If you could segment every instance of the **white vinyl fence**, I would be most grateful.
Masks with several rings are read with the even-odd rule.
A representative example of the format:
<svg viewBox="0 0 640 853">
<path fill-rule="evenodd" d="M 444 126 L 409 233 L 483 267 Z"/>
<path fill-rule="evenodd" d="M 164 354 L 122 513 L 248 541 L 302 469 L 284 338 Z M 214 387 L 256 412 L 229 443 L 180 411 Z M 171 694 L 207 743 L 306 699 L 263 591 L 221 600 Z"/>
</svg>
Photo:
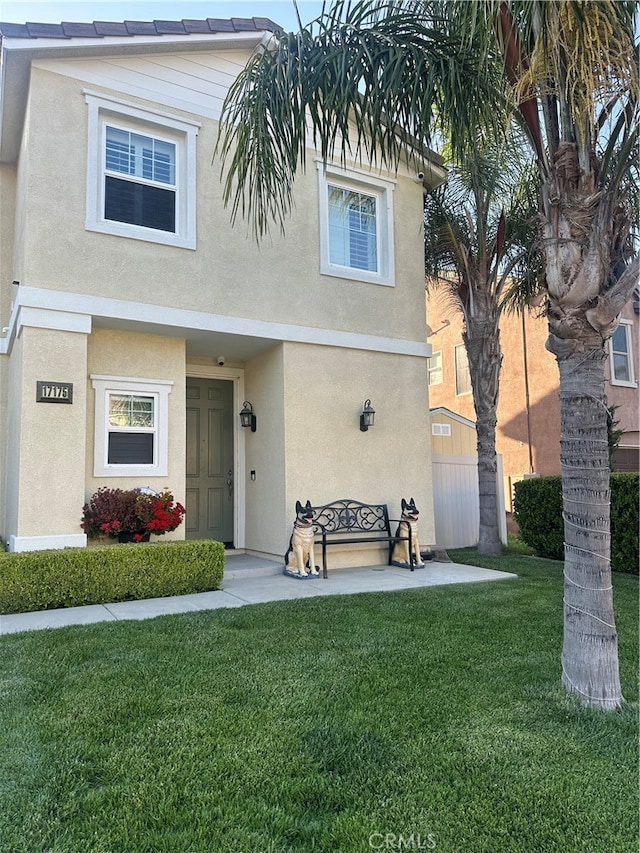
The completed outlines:
<svg viewBox="0 0 640 853">
<path fill-rule="evenodd" d="M 441 549 L 473 546 L 477 544 L 479 531 L 479 496 L 477 466 L 477 457 L 442 454 L 432 454 L 432 461 L 436 546 Z M 497 474 L 499 526 L 501 540 L 506 543 L 507 537 L 502 464 L 502 456 L 497 455 L 498 467 Z"/>
</svg>

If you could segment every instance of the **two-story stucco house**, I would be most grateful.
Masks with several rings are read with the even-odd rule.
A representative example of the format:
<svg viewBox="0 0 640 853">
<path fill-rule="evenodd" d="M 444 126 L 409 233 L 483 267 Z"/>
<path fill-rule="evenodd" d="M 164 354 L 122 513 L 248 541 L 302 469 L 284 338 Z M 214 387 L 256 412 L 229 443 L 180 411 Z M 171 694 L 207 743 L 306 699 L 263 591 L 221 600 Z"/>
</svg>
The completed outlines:
<svg viewBox="0 0 640 853">
<path fill-rule="evenodd" d="M 324 165 L 310 151 L 307 170 L 296 182 L 296 207 L 285 232 L 257 246 L 243 221 L 233 227 L 223 203 L 219 164 L 213 158 L 222 101 L 229 85 L 253 51 L 277 29 L 270 20 L 250 19 L 37 25 L 2 24 L 0 139 L 0 395 L 0 537 L 11 551 L 87 545 L 80 523 L 82 505 L 100 486 L 169 488 L 188 507 L 185 522 L 172 537 L 214 538 L 251 553 L 280 558 L 286 549 L 297 499 L 319 504 L 346 497 L 387 504 L 397 518 L 402 497 L 414 496 L 421 510 L 421 542 L 434 543 L 429 433 L 421 187 L 414 174 Z M 380 554 L 358 550 L 332 556 L 332 565 L 377 562 Z M 424 157 L 426 186 L 444 178 L 435 158 Z M 361 432 L 359 416 L 368 398 L 376 412 L 374 427 Z M 250 402 L 256 429 L 242 428 L 239 412 Z"/>
</svg>

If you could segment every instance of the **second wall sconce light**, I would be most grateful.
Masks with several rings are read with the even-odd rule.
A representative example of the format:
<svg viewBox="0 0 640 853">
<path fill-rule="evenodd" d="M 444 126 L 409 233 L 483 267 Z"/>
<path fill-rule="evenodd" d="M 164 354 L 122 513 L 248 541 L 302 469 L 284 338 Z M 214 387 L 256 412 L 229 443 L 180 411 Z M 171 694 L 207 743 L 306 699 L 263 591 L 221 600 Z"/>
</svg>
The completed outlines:
<svg viewBox="0 0 640 853">
<path fill-rule="evenodd" d="M 241 426 L 244 428 L 250 428 L 252 432 L 255 432 L 257 427 L 257 418 L 253 411 L 252 404 L 246 400 L 243 404 L 243 408 L 239 414 L 241 422 Z"/>
<path fill-rule="evenodd" d="M 367 399 L 364 404 L 362 412 L 360 416 L 360 430 L 366 432 L 370 427 L 374 425 L 375 411 L 371 405 L 371 400 Z"/>
</svg>

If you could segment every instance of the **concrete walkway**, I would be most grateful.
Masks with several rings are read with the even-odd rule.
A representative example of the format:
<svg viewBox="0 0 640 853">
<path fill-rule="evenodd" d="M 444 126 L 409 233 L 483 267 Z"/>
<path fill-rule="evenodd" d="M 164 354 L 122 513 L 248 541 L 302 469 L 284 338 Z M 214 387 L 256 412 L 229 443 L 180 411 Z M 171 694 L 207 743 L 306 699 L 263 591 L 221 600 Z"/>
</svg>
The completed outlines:
<svg viewBox="0 0 640 853">
<path fill-rule="evenodd" d="M 109 621 L 150 619 L 159 616 L 222 608 L 235 608 L 249 604 L 323 596 L 392 591 L 440 585 L 490 581 L 517 577 L 514 574 L 448 562 L 429 561 L 425 567 L 412 572 L 398 567 L 381 566 L 330 570 L 329 578 L 297 579 L 284 576 L 282 564 L 242 554 L 229 554 L 226 561 L 223 583 L 220 590 L 188 595 L 32 612 L 22 614 L 0 615 L 0 635 L 25 631 Z"/>
</svg>

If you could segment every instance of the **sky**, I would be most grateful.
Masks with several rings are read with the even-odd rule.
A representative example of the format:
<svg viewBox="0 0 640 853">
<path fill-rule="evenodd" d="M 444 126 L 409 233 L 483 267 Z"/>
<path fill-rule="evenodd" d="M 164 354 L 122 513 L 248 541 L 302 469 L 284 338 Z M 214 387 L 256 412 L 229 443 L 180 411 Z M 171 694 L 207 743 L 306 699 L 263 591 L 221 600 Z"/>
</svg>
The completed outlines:
<svg viewBox="0 0 640 853">
<path fill-rule="evenodd" d="M 158 0 L 44 0 L 35 3 L 30 0 L 0 0 L 0 21 L 16 23 L 34 22 L 45 23 L 136 20 L 140 21 L 167 20 L 244 17 L 267 17 L 287 30 L 299 30 L 293 0 L 173 0 L 169 2 Z M 321 13 L 323 4 L 320 0 L 298 0 L 298 6 L 303 25 L 309 22 Z"/>
</svg>

